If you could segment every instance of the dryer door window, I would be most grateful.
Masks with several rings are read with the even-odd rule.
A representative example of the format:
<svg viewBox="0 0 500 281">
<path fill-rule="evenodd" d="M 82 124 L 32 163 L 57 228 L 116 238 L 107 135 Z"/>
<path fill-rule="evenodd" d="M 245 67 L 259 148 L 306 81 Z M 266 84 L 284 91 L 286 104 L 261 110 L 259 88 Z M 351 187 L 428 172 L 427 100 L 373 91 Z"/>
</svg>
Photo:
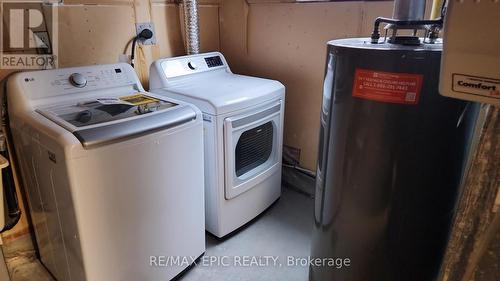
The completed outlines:
<svg viewBox="0 0 500 281">
<path fill-rule="evenodd" d="M 281 107 L 281 103 L 277 102 L 246 114 L 231 117 L 224 119 L 225 155 L 225 195 L 226 199 L 231 199 L 251 188 L 270 175 L 279 170 L 281 153 L 278 148 L 281 143 Z"/>
<path fill-rule="evenodd" d="M 237 143 L 235 153 L 235 172 L 238 177 L 255 168 L 265 163 L 270 157 L 273 149 L 274 127 L 271 121 L 243 132 Z"/>
</svg>

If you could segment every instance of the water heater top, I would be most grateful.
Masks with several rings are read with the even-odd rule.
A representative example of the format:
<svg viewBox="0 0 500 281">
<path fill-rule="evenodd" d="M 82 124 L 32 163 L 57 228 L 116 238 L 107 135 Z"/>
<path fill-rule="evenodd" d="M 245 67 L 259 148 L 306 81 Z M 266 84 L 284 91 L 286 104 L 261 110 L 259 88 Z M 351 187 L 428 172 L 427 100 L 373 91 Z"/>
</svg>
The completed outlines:
<svg viewBox="0 0 500 281">
<path fill-rule="evenodd" d="M 340 39 L 332 40 L 328 42 L 328 46 L 363 49 L 378 50 L 385 51 L 383 50 L 392 51 L 396 50 L 405 51 L 433 51 L 440 52 L 443 48 L 442 41 L 440 40 L 433 44 L 408 45 L 394 44 L 389 43 L 381 41 L 377 44 L 371 44 L 371 38 L 347 38 L 345 39 Z"/>
</svg>

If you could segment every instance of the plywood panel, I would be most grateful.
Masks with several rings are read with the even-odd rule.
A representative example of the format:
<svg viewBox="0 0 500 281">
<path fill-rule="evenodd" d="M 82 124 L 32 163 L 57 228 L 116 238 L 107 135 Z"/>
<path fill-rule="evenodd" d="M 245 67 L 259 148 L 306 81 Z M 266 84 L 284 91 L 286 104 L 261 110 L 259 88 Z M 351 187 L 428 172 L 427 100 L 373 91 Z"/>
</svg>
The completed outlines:
<svg viewBox="0 0 500 281">
<path fill-rule="evenodd" d="M 319 111 L 321 103 L 325 60 L 326 56 L 326 42 L 332 39 L 367 36 L 371 34 L 375 18 L 379 16 L 391 17 L 393 9 L 393 1 L 364 1 L 330 2 L 298 3 L 294 1 L 282 0 L 222 0 L 221 21 L 221 48 L 235 72 L 272 78 L 282 81 L 286 87 L 285 144 L 301 149 L 301 166 L 315 171 L 319 125 Z M 432 1 L 427 2 L 428 10 Z"/>
<path fill-rule="evenodd" d="M 233 49 L 227 52 L 226 41 L 221 42 L 223 51 L 228 54 L 230 62 L 236 72 L 276 79 L 285 84 L 286 88 L 285 126 L 285 144 L 301 148 L 301 165 L 315 171 L 317 153 L 319 118 L 319 113 L 322 97 L 322 87 L 324 72 L 324 63 L 326 51 L 326 42 L 332 39 L 356 36 L 361 28 L 361 2 L 331 2 L 329 3 L 310 3 L 250 4 L 248 12 L 248 23 L 243 19 L 238 24 L 247 25 L 247 50 L 241 49 L 237 52 Z M 224 18 L 222 23 L 225 31 L 235 35 L 237 40 L 241 40 L 241 27 L 237 26 L 232 27 L 236 22 L 229 22 Z M 226 1 L 223 6 L 225 18 L 227 12 Z M 233 42 L 231 46 L 239 45 Z"/>
<path fill-rule="evenodd" d="M 220 50 L 219 25 L 219 5 L 200 5 L 199 8 L 200 37 L 200 47 L 202 52 L 216 51 Z"/>
<path fill-rule="evenodd" d="M 359 33 L 359 36 L 367 37 L 370 36 L 373 30 L 374 22 L 377 17 L 392 17 L 393 7 L 394 3 L 391 1 L 387 2 L 364 2 L 362 8 L 362 18 L 361 29 Z"/>
<path fill-rule="evenodd" d="M 222 0 L 221 6 L 220 23 L 220 39 L 221 48 L 226 58 L 235 71 L 239 71 L 246 64 L 238 60 L 246 55 L 247 23 L 248 4 L 243 0 Z"/>
<path fill-rule="evenodd" d="M 117 63 L 119 55 L 123 53 L 126 45 L 135 35 L 135 22 L 134 9 L 132 5 L 95 6 L 87 5 L 64 5 L 59 10 L 59 67 L 77 66 L 106 63 Z"/>
<path fill-rule="evenodd" d="M 155 25 L 157 42 L 159 53 L 156 58 L 163 57 L 167 57 L 185 54 L 182 37 L 181 24 L 178 5 L 174 4 L 170 4 L 154 3 L 152 10 L 152 19 Z"/>
</svg>

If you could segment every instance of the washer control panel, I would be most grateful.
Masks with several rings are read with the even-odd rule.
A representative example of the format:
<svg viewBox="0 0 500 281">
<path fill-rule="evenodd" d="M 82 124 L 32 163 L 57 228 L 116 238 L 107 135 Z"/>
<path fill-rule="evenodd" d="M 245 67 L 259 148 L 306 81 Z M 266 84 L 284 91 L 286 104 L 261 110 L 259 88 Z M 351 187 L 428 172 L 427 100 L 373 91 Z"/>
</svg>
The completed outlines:
<svg viewBox="0 0 500 281">
<path fill-rule="evenodd" d="M 103 90 L 108 88 L 128 86 L 135 86 L 138 90 L 142 88 L 133 68 L 126 64 L 113 64 L 109 65 L 97 65 L 93 66 L 30 72 L 26 72 L 22 74 L 23 86 L 27 88 L 26 92 L 30 92 L 33 98 L 48 97 L 53 96 L 78 93 L 84 91 L 88 91 Z"/>
</svg>

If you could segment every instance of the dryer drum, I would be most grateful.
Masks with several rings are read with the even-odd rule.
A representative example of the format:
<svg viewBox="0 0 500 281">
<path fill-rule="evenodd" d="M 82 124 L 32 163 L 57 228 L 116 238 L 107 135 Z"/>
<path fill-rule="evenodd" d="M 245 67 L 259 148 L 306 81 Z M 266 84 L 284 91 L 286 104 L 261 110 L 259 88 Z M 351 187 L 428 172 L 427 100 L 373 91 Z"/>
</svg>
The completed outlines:
<svg viewBox="0 0 500 281">
<path fill-rule="evenodd" d="M 349 281 L 430 281 L 436 279 L 446 247 L 475 123 L 480 105 L 443 97 L 438 92 L 438 80 L 440 67 L 441 45 L 402 46 L 385 43 L 371 45 L 369 39 L 343 39 L 329 42 L 321 119 L 318 176 L 316 182 L 315 221 L 312 250 L 312 258 L 349 258 L 350 266 L 341 268 L 326 265 L 310 266 L 310 280 Z"/>
</svg>

